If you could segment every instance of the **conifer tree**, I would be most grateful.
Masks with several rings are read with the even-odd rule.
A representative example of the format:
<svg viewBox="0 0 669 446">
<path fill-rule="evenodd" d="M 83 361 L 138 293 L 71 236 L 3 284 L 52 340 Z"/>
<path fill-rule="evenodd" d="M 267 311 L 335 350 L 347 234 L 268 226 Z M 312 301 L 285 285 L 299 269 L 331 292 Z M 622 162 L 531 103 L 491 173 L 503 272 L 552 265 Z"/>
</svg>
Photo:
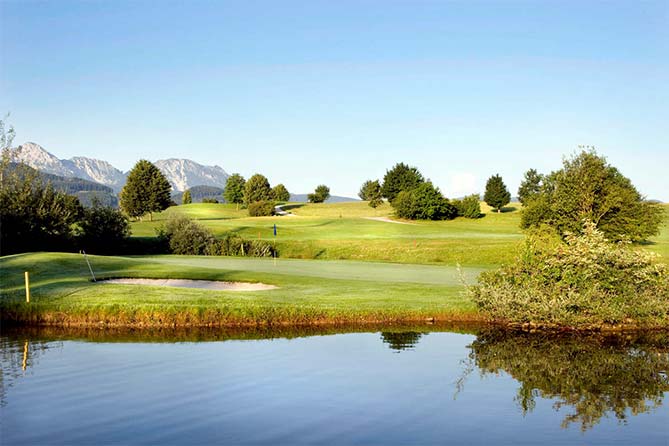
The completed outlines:
<svg viewBox="0 0 669 446">
<path fill-rule="evenodd" d="M 497 213 L 501 212 L 501 208 L 510 202 L 510 194 L 500 175 L 494 175 L 488 179 L 484 196 L 484 201 L 493 208 L 497 209 Z"/>
<path fill-rule="evenodd" d="M 425 181 L 423 176 L 416 167 L 411 167 L 403 163 L 398 163 L 390 170 L 386 172 L 381 190 L 383 196 L 392 202 L 401 191 L 410 191 L 417 187 Z"/>
<path fill-rule="evenodd" d="M 192 203 L 192 199 L 190 190 L 185 190 L 182 196 L 182 204 L 190 204 Z"/>
<path fill-rule="evenodd" d="M 541 184 L 543 179 L 543 175 L 539 174 L 536 169 L 530 169 L 524 174 L 524 178 L 518 190 L 518 199 L 523 205 L 527 204 L 527 201 L 538 194 L 541 189 Z"/>
</svg>

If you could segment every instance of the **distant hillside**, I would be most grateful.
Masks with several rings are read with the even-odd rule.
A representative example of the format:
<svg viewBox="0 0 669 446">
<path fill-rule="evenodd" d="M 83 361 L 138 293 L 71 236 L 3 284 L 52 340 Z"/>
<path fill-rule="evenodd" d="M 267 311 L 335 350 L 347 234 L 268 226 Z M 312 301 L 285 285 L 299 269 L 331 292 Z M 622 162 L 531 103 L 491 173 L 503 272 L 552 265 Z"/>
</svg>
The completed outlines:
<svg viewBox="0 0 669 446">
<path fill-rule="evenodd" d="M 191 199 L 193 203 L 197 203 L 201 202 L 205 198 L 212 198 L 216 199 L 220 202 L 224 202 L 222 195 L 225 189 L 218 187 L 200 185 L 202 186 L 195 186 L 188 189 L 191 193 Z M 182 202 L 183 192 L 177 192 L 172 194 L 172 199 L 177 203 L 181 204 Z"/>
<path fill-rule="evenodd" d="M 336 203 L 347 202 L 360 201 L 359 199 L 355 198 L 339 196 L 330 196 L 326 202 L 327 203 Z M 308 197 L 307 199 L 308 194 L 290 194 L 290 202 L 308 202 Z"/>
<path fill-rule="evenodd" d="M 65 177 L 53 174 L 42 172 L 38 170 L 36 171 L 45 183 L 50 183 L 55 190 L 71 195 L 76 196 L 84 206 L 91 206 L 95 197 L 103 206 L 118 207 L 118 198 L 112 188 L 95 182 L 79 178 Z M 15 168 L 16 164 L 12 163 L 9 168 Z"/>
</svg>

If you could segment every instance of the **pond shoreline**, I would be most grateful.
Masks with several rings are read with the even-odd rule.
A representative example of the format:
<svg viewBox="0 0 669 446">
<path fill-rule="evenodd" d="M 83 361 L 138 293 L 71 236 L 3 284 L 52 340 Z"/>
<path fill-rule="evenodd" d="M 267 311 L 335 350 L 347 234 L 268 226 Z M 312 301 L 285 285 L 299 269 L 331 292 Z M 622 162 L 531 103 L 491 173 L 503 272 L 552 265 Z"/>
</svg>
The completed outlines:
<svg viewBox="0 0 669 446">
<path fill-rule="evenodd" d="M 571 326 L 551 324 L 523 323 L 496 321 L 479 314 L 463 314 L 441 315 L 434 317 L 356 317 L 348 318 L 344 316 L 338 317 L 310 319 L 306 317 L 299 317 L 292 320 L 236 320 L 228 318 L 212 320 L 205 316 L 202 320 L 180 317 L 176 314 L 158 316 L 153 319 L 142 317 L 141 321 L 134 321 L 123 315 L 113 317 L 109 315 L 89 313 L 85 315 L 74 315 L 63 312 L 33 312 L 18 314 L 3 310 L 0 315 L 0 322 L 4 325 L 19 327 L 53 328 L 97 330 L 119 329 L 124 330 L 186 330 L 190 329 L 235 330 L 314 329 L 366 329 L 376 327 L 396 327 L 417 326 L 429 329 L 455 325 L 467 325 L 519 333 L 544 333 L 549 334 L 588 333 L 633 333 L 651 331 L 669 331 L 669 325 L 654 325 L 629 323 L 621 324 Z"/>
</svg>

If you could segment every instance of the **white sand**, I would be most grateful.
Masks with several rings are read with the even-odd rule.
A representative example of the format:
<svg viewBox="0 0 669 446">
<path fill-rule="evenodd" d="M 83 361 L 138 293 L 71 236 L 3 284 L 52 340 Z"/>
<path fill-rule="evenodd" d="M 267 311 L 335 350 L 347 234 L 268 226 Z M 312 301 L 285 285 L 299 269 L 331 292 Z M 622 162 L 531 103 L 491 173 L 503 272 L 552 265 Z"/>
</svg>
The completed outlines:
<svg viewBox="0 0 669 446">
<path fill-rule="evenodd" d="M 410 225 L 415 225 L 417 224 L 403 221 L 399 221 L 393 220 L 387 217 L 362 217 L 369 220 L 379 221 L 383 222 L 399 224 Z"/>
<path fill-rule="evenodd" d="M 181 279 L 145 279 L 124 278 L 120 279 L 113 279 L 98 281 L 101 283 L 124 284 L 146 285 L 174 287 L 203 289 L 225 291 L 259 291 L 275 289 L 277 286 L 260 283 L 231 282 Z"/>
</svg>

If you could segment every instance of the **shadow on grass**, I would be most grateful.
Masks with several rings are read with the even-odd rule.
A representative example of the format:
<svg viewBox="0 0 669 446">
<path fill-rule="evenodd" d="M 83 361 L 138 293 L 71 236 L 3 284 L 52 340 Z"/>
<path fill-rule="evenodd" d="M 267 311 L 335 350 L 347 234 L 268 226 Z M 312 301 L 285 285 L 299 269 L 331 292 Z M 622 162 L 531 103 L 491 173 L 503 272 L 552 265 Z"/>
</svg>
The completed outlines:
<svg viewBox="0 0 669 446">
<path fill-rule="evenodd" d="M 293 204 L 281 205 L 281 208 L 285 211 L 289 211 L 295 209 L 300 208 L 304 206 L 304 203 L 296 203 L 298 204 Z"/>
</svg>

